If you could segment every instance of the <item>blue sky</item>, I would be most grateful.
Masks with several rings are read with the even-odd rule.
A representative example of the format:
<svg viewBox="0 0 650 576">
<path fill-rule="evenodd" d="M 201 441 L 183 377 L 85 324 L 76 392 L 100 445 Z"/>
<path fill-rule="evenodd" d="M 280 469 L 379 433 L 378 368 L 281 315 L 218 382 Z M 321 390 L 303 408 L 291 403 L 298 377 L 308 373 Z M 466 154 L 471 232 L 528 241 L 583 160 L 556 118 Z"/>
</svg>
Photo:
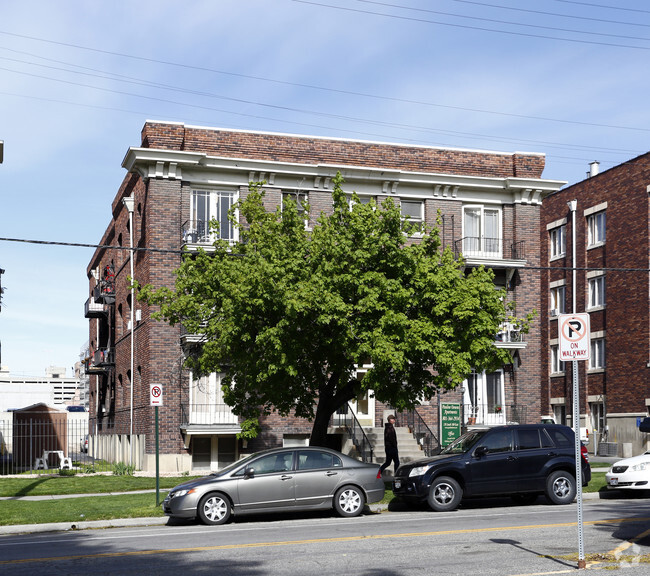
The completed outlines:
<svg viewBox="0 0 650 576">
<path fill-rule="evenodd" d="M 146 119 L 177 121 L 198 125 L 489 150 L 538 152 L 547 154 L 545 178 L 574 183 L 585 178 L 589 162 L 598 160 L 603 170 L 648 151 L 650 75 L 650 4 L 641 0 L 542 0 L 395 0 L 383 2 L 366 0 L 204 0 L 76 1 L 26 0 L 2 3 L 0 23 L 0 140 L 4 140 L 4 163 L 0 165 L 0 265 L 5 292 L 0 319 L 1 362 L 15 374 L 43 376 L 48 365 L 66 366 L 69 374 L 89 333 L 82 311 L 89 289 L 85 273 L 93 249 L 10 241 L 6 239 L 98 244 L 109 222 L 111 203 L 125 174 L 120 164 L 129 146 L 139 146 L 141 129 Z"/>
</svg>

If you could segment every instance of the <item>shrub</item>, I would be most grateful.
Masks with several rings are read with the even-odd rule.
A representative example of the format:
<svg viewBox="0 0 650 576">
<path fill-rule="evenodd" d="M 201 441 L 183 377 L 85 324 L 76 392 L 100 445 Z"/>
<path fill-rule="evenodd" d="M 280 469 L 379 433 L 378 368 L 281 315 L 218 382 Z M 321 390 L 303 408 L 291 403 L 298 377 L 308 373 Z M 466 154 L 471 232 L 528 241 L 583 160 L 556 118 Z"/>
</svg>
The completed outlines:
<svg viewBox="0 0 650 576">
<path fill-rule="evenodd" d="M 128 465 L 122 462 L 119 462 L 113 465 L 113 475 L 123 476 L 128 475 L 132 476 L 134 474 L 135 468 L 133 465 Z"/>
</svg>

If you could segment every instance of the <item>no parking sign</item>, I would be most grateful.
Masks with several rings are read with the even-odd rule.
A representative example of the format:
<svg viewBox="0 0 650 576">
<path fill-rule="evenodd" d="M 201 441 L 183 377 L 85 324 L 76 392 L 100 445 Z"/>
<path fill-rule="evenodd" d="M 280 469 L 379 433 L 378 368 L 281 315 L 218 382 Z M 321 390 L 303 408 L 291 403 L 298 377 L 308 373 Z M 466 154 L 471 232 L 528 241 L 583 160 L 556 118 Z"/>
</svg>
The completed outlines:
<svg viewBox="0 0 650 576">
<path fill-rule="evenodd" d="M 590 356 L 590 318 L 588 313 L 578 313 L 574 314 L 566 314 L 560 315 L 558 320 L 559 342 L 560 360 L 564 361 L 581 360 L 588 360 Z"/>
<path fill-rule="evenodd" d="M 158 384 L 150 384 L 150 406 L 163 406 L 163 390 L 162 385 Z"/>
</svg>

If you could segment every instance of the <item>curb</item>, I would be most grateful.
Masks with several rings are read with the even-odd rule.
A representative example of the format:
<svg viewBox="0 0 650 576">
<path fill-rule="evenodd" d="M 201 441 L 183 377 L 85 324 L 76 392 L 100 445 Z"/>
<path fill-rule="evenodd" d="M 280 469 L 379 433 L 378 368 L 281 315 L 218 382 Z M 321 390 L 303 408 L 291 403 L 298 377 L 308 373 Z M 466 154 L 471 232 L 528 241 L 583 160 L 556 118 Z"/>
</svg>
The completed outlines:
<svg viewBox="0 0 650 576">
<path fill-rule="evenodd" d="M 0 535 L 13 535 L 33 533 L 58 532 L 87 530 L 92 529 L 127 527 L 140 527 L 166 524 L 168 521 L 168 517 L 151 517 L 147 518 L 132 518 L 95 521 L 68 522 L 39 524 L 32 524 L 0 526 Z"/>
<path fill-rule="evenodd" d="M 158 526 L 167 524 L 170 519 L 166 516 L 163 517 L 149 517 L 117 519 L 94 521 L 65 522 L 41 524 L 31 524 L 0 526 L 0 536 L 5 535 L 13 535 L 33 533 L 60 532 L 110 528 Z M 583 493 L 583 500 L 615 499 L 617 494 L 601 493 Z M 389 504 L 372 504 L 367 506 L 371 513 L 380 513 L 389 510 Z M 61 496 L 55 497 L 52 498 L 61 498 Z"/>
</svg>

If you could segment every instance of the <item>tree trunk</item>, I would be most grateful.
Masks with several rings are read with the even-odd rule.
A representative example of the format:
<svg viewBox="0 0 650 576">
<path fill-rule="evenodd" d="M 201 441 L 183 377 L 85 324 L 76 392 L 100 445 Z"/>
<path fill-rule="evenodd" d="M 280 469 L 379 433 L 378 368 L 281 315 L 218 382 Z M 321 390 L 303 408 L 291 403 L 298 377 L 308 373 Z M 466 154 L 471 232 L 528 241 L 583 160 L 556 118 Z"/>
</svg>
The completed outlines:
<svg viewBox="0 0 650 576">
<path fill-rule="evenodd" d="M 320 392 L 310 440 L 310 446 L 327 446 L 327 429 L 331 417 L 342 405 L 356 397 L 357 391 L 359 384 L 359 380 L 351 380 L 334 394 L 331 391 L 336 380 L 336 376 L 333 375 L 330 379 L 330 385 Z"/>
<path fill-rule="evenodd" d="M 316 415 L 313 423 L 311 436 L 309 441 L 310 446 L 327 446 L 327 432 L 328 426 L 331 416 L 336 410 L 336 408 L 331 409 L 329 408 L 325 409 L 322 405 L 323 403 L 319 402 L 316 412 Z"/>
</svg>

